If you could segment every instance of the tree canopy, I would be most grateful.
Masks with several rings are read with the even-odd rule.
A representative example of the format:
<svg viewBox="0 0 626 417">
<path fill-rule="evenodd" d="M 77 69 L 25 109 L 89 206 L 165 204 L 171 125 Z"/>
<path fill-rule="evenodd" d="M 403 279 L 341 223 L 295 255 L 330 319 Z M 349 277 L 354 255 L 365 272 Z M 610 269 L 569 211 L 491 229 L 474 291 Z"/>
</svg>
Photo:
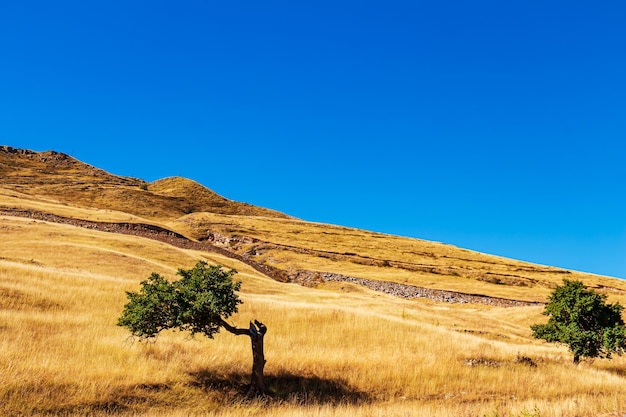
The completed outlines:
<svg viewBox="0 0 626 417">
<path fill-rule="evenodd" d="M 622 354 L 626 348 L 626 330 L 621 315 L 623 308 L 619 303 L 611 304 L 606 302 L 606 296 L 586 288 L 581 281 L 564 280 L 563 285 L 557 286 L 549 298 L 543 314 L 549 316 L 547 324 L 536 324 L 530 327 L 533 331 L 533 337 L 550 342 L 556 342 L 566 344 L 574 356 L 574 362 L 578 363 L 581 357 L 593 358 L 600 357 L 610 358 L 613 353 Z"/>
<path fill-rule="evenodd" d="M 210 338 L 224 326 L 226 318 L 237 312 L 237 307 L 241 302 L 236 293 L 240 288 L 241 282 L 232 280 L 236 270 L 225 270 L 220 266 L 209 266 L 206 262 L 200 261 L 190 270 L 179 269 L 178 273 L 182 278 L 177 281 L 171 282 L 154 272 L 148 279 L 142 282 L 140 292 L 127 292 L 129 301 L 125 306 L 122 314 L 118 321 L 118 325 L 127 327 L 133 335 L 143 338 L 150 338 L 167 329 L 177 329 L 183 331 L 189 331 L 193 334 L 201 333 Z"/>
</svg>

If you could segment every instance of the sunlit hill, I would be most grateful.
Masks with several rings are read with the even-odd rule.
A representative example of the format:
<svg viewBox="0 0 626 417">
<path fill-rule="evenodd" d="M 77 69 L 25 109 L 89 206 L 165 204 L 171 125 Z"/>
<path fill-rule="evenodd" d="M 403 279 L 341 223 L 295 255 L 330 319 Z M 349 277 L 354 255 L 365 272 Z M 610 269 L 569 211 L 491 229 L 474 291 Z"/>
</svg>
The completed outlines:
<svg viewBox="0 0 626 417">
<path fill-rule="evenodd" d="M 622 358 L 588 360 L 575 367 L 566 347 L 533 339 L 529 325 L 546 321 L 541 312 L 550 292 L 565 279 L 574 279 L 620 303 L 626 304 L 626 283 L 618 279 L 511 260 L 439 243 L 299 220 L 287 214 L 226 199 L 191 179 L 172 177 L 152 182 L 117 176 L 58 152 L 33 152 L 0 145 L 0 414 L 8 416 L 189 416 L 494 416 L 620 416 L 626 413 L 626 360 Z M 177 332 L 162 333 L 154 343 L 141 343 L 116 324 L 127 298 L 153 271 L 174 280 L 178 268 L 190 268 L 200 260 L 238 270 L 243 304 L 229 322 L 245 327 L 251 319 L 260 319 L 268 328 L 265 345 L 268 397 L 250 398 L 244 394 L 251 366 L 249 341 L 221 331 L 213 340 Z"/>
</svg>

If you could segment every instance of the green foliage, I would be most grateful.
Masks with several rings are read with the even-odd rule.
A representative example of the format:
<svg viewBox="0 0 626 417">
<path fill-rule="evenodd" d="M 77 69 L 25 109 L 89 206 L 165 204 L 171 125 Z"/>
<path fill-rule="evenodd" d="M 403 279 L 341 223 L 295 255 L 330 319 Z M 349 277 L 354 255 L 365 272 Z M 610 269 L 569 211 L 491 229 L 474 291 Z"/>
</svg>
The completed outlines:
<svg viewBox="0 0 626 417">
<path fill-rule="evenodd" d="M 574 361 L 578 362 L 579 358 L 584 357 L 594 358 L 599 357 L 610 358 L 613 353 L 622 354 L 626 348 L 626 329 L 620 313 L 624 309 L 619 303 L 613 304 L 606 304 L 606 296 L 585 288 L 583 282 L 564 280 L 564 284 L 557 287 L 551 295 L 543 313 L 550 317 L 547 324 L 538 324 L 531 326 L 535 338 L 566 344 L 574 355 Z"/>
<path fill-rule="evenodd" d="M 152 338 L 164 329 L 177 329 L 183 331 L 189 331 L 193 334 L 201 333 L 210 338 L 223 327 L 223 320 L 237 312 L 237 307 L 241 302 L 235 292 L 239 290 L 241 282 L 232 280 L 236 270 L 223 270 L 221 266 L 209 266 L 206 262 L 200 261 L 190 270 L 178 270 L 181 280 L 170 282 L 154 272 L 147 280 L 141 283 L 140 292 L 127 292 L 128 301 L 117 324 L 128 328 L 133 335 L 143 338 Z"/>
</svg>

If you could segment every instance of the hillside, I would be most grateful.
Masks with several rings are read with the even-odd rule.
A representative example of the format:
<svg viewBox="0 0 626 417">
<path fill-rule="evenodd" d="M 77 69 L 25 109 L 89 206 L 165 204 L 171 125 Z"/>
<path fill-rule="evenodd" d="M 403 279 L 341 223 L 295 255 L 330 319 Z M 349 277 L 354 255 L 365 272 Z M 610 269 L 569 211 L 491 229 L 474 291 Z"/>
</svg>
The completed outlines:
<svg viewBox="0 0 626 417">
<path fill-rule="evenodd" d="M 599 276 L 521 262 L 471 251 L 444 244 L 298 220 L 278 212 L 226 199 L 194 181 L 178 177 L 167 178 L 148 183 L 138 179 L 115 176 L 64 154 L 52 151 L 39 153 L 0 146 L 0 202 L 6 208 L 18 208 L 40 213 L 63 215 L 71 207 L 75 209 L 72 215 L 85 220 L 120 221 L 157 225 L 180 234 L 191 240 L 212 246 L 217 251 L 227 251 L 234 257 L 264 267 L 276 280 L 297 282 L 309 286 L 333 285 L 337 282 L 360 284 L 405 297 L 428 295 L 423 289 L 446 291 L 526 302 L 542 302 L 553 288 L 565 278 L 584 280 L 586 284 L 604 293 L 621 296 L 626 295 L 626 286 L 622 281 Z M 443 295 L 434 298 L 463 302 L 467 299 Z M 398 284 L 394 287 L 383 287 L 370 281 Z"/>
<path fill-rule="evenodd" d="M 153 220 L 178 218 L 183 215 L 198 211 L 206 211 L 223 214 L 236 214 L 287 218 L 288 216 L 274 211 L 228 200 L 193 181 L 181 178 L 171 178 L 148 183 L 139 179 L 116 176 L 77 160 L 65 154 L 53 151 L 37 152 L 0 146 L 0 186 L 6 191 L 17 193 L 29 200 L 53 202 L 59 204 L 85 208 L 114 210 Z"/>
<path fill-rule="evenodd" d="M 281 213 L 227 200 L 192 180 L 174 177 L 148 183 L 138 179 L 118 177 L 57 152 L 33 152 L 0 146 L 0 414 L 10 416 L 191 416 L 382 416 L 617 416 L 625 413 L 626 359 L 598 360 L 573 367 L 567 349 L 533 340 L 528 326 L 543 320 L 541 303 L 563 278 L 576 279 L 608 295 L 610 301 L 626 302 L 626 285 L 621 280 L 496 257 L 445 244 L 299 220 Z M 241 325 L 260 318 L 270 328 L 266 338 L 267 378 L 274 396 L 265 403 L 246 400 L 241 393 L 249 372 L 249 342 L 225 333 L 210 340 L 167 331 L 155 344 L 133 343 L 124 329 L 114 326 L 129 292 L 154 271 L 173 279 L 177 269 L 190 267 L 199 259 L 238 270 L 243 304 L 231 322 Z"/>
</svg>

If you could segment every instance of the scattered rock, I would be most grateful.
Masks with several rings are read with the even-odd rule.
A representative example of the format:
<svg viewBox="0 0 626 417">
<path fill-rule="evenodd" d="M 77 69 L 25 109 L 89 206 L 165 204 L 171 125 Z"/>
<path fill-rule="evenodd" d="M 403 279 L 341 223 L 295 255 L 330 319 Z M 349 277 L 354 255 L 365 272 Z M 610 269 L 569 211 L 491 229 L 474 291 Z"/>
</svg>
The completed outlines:
<svg viewBox="0 0 626 417">
<path fill-rule="evenodd" d="M 298 271 L 289 275 L 290 281 L 295 282 L 307 281 L 314 282 L 316 278 L 325 281 L 330 281 L 347 282 L 364 286 L 373 290 L 399 297 L 408 299 L 417 298 L 427 298 L 435 301 L 449 303 L 466 303 L 483 304 L 503 307 L 530 306 L 543 305 L 542 303 L 513 300 L 474 294 L 469 294 L 452 291 L 432 289 L 409 285 L 383 281 L 372 280 L 348 276 L 340 274 L 326 272 Z"/>
<path fill-rule="evenodd" d="M 451 291 L 426 288 L 410 285 L 353 277 L 335 273 L 304 270 L 297 270 L 289 272 L 251 259 L 252 255 L 258 254 L 255 249 L 244 254 L 239 254 L 227 249 L 244 244 L 257 243 L 257 239 L 244 236 L 229 237 L 216 233 L 209 233 L 207 240 L 202 242 L 194 241 L 180 234 L 158 226 L 136 223 L 117 223 L 99 222 L 76 219 L 30 210 L 24 210 L 7 207 L 0 207 L 0 215 L 24 217 L 56 223 L 69 224 L 78 227 L 114 233 L 121 233 L 158 240 L 185 249 L 204 250 L 219 253 L 230 258 L 238 260 L 252 267 L 263 274 L 275 280 L 282 282 L 291 282 L 306 286 L 313 287 L 327 281 L 345 282 L 364 286 L 370 289 L 405 299 L 426 298 L 439 302 L 452 303 L 473 303 L 504 307 L 525 306 L 538 306 L 544 303 L 513 300 Z"/>
<path fill-rule="evenodd" d="M 471 367 L 477 366 L 498 367 L 502 366 L 502 362 L 494 360 L 483 358 L 470 358 L 465 360 L 465 364 L 468 366 L 473 366 Z"/>
<path fill-rule="evenodd" d="M 519 355 L 512 361 L 515 363 L 526 365 L 530 367 L 536 367 L 537 365 L 535 361 L 531 358 L 527 356 Z"/>
</svg>

